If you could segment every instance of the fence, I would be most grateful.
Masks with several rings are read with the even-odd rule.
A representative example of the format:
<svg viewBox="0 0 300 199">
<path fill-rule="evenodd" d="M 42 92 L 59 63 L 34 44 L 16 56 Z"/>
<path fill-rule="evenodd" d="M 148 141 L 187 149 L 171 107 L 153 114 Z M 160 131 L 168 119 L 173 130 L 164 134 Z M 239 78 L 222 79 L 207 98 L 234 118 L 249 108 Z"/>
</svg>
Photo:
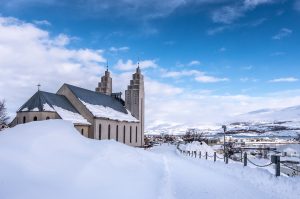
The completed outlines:
<svg viewBox="0 0 300 199">
<path fill-rule="evenodd" d="M 272 165 L 275 164 L 275 177 L 280 176 L 280 172 L 281 164 L 288 168 L 292 170 L 292 175 L 300 174 L 300 171 L 288 165 L 287 165 L 285 161 L 280 161 L 280 156 L 274 155 L 271 156 L 271 162 L 265 165 L 260 165 L 253 162 L 247 157 L 247 155 L 246 151 L 242 157 L 242 152 L 241 154 L 241 158 L 236 160 L 232 159 L 229 155 L 225 153 L 223 157 L 218 156 L 216 152 L 213 153 L 213 155 L 209 155 L 208 152 L 203 153 L 200 150 L 198 154 L 197 151 L 189 151 L 181 150 L 179 147 L 179 145 L 177 145 L 177 148 L 181 154 L 197 158 L 197 157 L 201 159 L 202 158 L 206 158 L 204 159 L 208 160 L 208 158 L 213 158 L 213 160 L 215 163 L 217 159 L 224 160 L 225 164 L 228 164 L 228 160 L 230 159 L 234 161 L 243 163 L 244 166 L 247 166 L 248 164 L 249 163 L 257 167 L 264 168 Z"/>
</svg>

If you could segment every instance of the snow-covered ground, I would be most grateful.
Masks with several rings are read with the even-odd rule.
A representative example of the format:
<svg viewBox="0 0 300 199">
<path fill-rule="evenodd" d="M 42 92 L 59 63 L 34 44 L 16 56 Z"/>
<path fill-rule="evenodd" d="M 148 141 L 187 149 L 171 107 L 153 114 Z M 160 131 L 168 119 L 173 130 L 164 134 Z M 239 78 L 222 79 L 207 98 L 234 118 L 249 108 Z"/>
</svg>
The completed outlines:
<svg viewBox="0 0 300 199">
<path fill-rule="evenodd" d="M 226 198 L 235 199 L 245 198 L 282 199 L 295 199 L 300 197 L 300 178 L 276 177 L 268 171 L 241 166 L 241 164 L 232 164 L 226 165 L 220 161 L 215 163 L 208 161 L 183 156 L 176 151 L 176 147 L 171 145 L 163 145 L 147 150 L 130 147 L 114 141 L 101 141 L 88 139 L 82 136 L 74 129 L 73 124 L 62 120 L 49 120 L 47 121 L 35 122 L 19 125 L 11 129 L 6 130 L 0 133 L 0 199 L 7 199 L 50 199 L 70 198 L 74 199 L 81 198 L 110 198 L 177 199 L 191 199 L 195 198 L 218 199 Z"/>
</svg>

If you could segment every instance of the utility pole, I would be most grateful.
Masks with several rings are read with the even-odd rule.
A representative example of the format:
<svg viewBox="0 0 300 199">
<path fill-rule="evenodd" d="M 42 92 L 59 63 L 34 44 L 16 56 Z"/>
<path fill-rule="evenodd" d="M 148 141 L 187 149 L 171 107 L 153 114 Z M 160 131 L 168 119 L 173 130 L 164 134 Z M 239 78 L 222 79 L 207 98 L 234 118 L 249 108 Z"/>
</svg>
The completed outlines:
<svg viewBox="0 0 300 199">
<path fill-rule="evenodd" d="M 224 149 L 223 147 L 224 153 L 224 162 L 225 160 L 226 155 L 225 146 L 225 137 L 226 129 L 227 129 L 226 125 L 222 125 L 222 127 L 224 131 L 224 141 L 223 145 Z"/>
</svg>

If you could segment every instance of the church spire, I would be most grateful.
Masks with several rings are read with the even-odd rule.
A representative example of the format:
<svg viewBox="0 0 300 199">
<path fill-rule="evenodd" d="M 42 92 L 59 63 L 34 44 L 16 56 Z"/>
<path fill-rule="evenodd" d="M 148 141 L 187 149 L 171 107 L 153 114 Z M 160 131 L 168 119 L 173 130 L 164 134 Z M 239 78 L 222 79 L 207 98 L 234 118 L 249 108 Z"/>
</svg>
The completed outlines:
<svg viewBox="0 0 300 199">
<path fill-rule="evenodd" d="M 96 92 L 99 92 L 107 95 L 111 95 L 112 93 L 112 78 L 110 77 L 110 73 L 108 69 L 108 62 L 107 60 L 106 70 L 104 74 L 105 75 L 101 77 L 101 82 L 98 83 L 98 87 L 95 88 Z"/>
<path fill-rule="evenodd" d="M 137 67 L 136 72 L 139 73 L 140 73 L 140 58 L 138 57 Z"/>
</svg>

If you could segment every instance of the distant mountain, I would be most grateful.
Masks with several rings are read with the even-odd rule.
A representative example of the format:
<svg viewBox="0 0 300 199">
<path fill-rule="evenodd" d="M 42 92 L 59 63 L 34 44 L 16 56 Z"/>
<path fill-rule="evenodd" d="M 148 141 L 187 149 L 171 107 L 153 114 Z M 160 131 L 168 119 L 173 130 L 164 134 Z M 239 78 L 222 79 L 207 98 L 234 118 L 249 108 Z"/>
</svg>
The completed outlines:
<svg viewBox="0 0 300 199">
<path fill-rule="evenodd" d="M 279 109 L 262 109 L 246 113 L 238 116 L 233 119 L 236 121 L 300 121 L 300 105 L 298 106 L 296 106 Z"/>
</svg>

